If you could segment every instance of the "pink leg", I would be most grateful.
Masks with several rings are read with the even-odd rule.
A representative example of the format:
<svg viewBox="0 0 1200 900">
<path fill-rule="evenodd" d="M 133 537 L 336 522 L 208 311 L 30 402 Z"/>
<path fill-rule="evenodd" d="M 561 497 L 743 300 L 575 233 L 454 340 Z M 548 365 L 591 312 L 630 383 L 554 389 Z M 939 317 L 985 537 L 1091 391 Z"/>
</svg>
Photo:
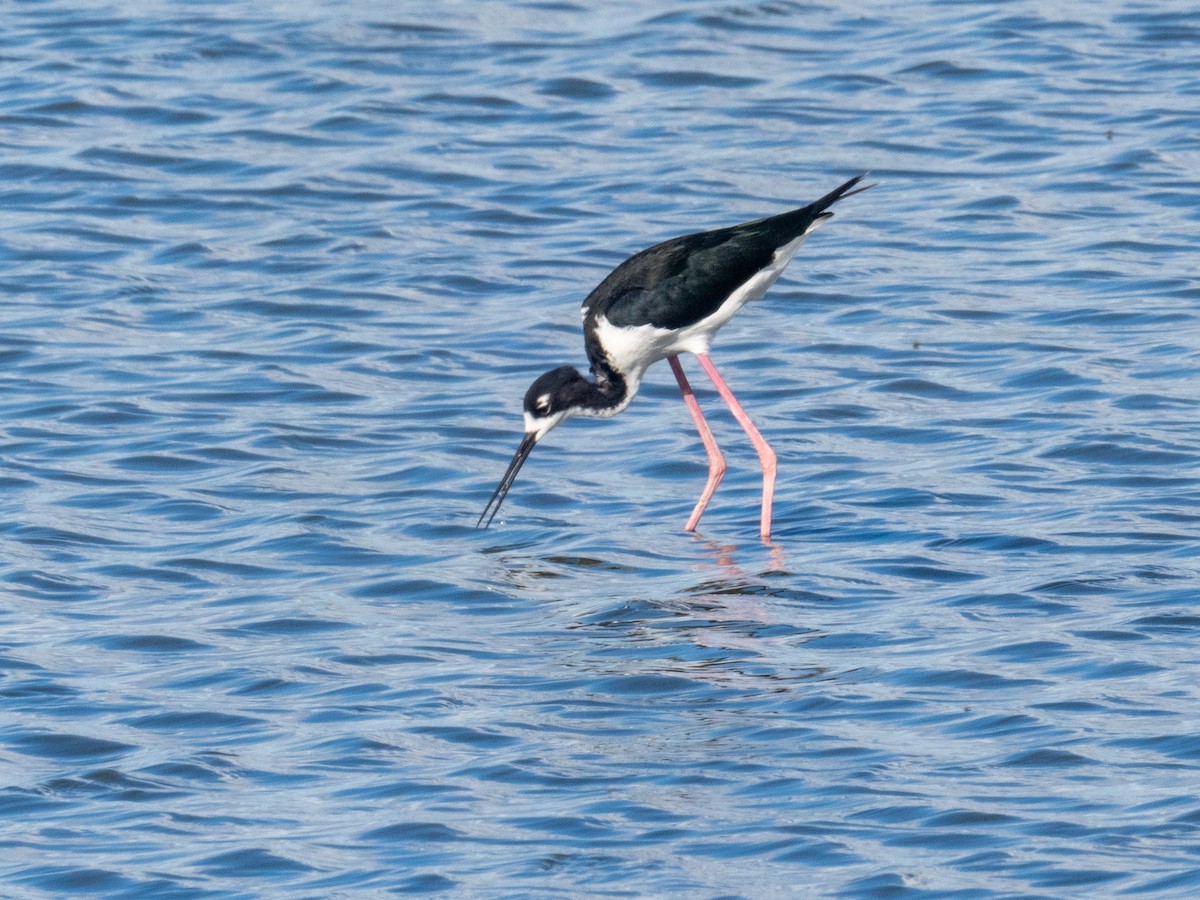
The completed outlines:
<svg viewBox="0 0 1200 900">
<path fill-rule="evenodd" d="M 698 523 L 726 470 L 726 463 L 721 453 L 678 360 L 677 356 L 668 356 L 668 361 L 680 387 L 684 400 L 695 423 L 706 450 L 709 461 L 709 472 L 706 486 L 685 527 L 685 531 L 694 531 Z"/>
<path fill-rule="evenodd" d="M 772 506 L 776 471 L 776 455 L 759 432 L 718 373 L 714 365 L 707 354 L 695 354 L 737 420 L 750 438 L 759 456 L 763 471 L 763 495 L 761 512 L 760 533 L 763 541 L 768 542 L 770 538 Z"/>
</svg>

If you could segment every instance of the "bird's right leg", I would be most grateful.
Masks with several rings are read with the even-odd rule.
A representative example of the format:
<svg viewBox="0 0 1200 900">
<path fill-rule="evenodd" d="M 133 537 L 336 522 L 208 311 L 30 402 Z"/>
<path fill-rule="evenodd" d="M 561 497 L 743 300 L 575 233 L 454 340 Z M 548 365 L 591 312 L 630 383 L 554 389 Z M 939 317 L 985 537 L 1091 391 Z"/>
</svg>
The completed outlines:
<svg viewBox="0 0 1200 900">
<path fill-rule="evenodd" d="M 776 454 L 763 437 L 717 371 L 707 354 L 698 352 L 696 356 L 733 414 L 751 440 L 760 458 L 763 474 L 763 492 L 760 525 L 760 535 L 764 544 L 770 541 L 772 505 L 777 466 Z"/>
<path fill-rule="evenodd" d="M 685 527 L 685 531 L 694 531 L 710 500 L 722 479 L 726 469 L 726 464 L 676 355 L 666 358 L 679 384 L 684 400 L 694 421 L 706 450 L 709 462 L 709 470 L 707 483 Z"/>
</svg>

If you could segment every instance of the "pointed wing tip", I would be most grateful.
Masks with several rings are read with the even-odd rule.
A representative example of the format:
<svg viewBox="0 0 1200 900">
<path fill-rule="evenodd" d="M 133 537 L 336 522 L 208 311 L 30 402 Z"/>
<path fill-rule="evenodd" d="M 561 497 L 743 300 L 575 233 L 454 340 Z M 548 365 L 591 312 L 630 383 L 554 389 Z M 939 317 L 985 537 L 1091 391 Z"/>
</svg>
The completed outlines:
<svg viewBox="0 0 1200 900">
<path fill-rule="evenodd" d="M 877 181 L 869 184 L 863 185 L 847 191 L 839 195 L 838 200 L 859 194 L 883 183 L 882 181 Z M 847 183 L 847 187 L 856 185 L 870 173 L 865 173 L 862 175 L 858 176 Z"/>
<path fill-rule="evenodd" d="M 806 209 L 815 211 L 815 217 L 822 218 L 832 215 L 832 212 L 827 211 L 830 206 L 839 201 L 877 186 L 881 182 L 876 182 L 859 187 L 855 187 L 868 176 L 869 171 L 854 177 L 811 204 Z"/>
</svg>

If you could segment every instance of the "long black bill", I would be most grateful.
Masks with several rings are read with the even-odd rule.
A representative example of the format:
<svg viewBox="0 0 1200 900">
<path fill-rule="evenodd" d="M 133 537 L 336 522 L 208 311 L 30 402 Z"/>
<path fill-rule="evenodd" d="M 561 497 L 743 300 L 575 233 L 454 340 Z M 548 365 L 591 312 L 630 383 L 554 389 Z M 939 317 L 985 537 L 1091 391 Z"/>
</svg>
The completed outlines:
<svg viewBox="0 0 1200 900">
<path fill-rule="evenodd" d="M 498 486 L 489 500 L 477 523 L 477 528 L 481 527 L 485 529 L 490 526 L 522 466 L 530 454 L 537 441 L 536 435 L 531 432 L 526 433 L 522 441 Z"/>
</svg>

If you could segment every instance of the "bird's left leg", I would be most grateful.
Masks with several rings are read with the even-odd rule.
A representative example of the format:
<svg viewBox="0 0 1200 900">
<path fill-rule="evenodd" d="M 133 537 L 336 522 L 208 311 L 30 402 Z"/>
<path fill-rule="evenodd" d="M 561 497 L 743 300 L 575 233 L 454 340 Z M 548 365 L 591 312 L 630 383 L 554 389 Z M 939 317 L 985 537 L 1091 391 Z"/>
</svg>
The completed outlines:
<svg viewBox="0 0 1200 900">
<path fill-rule="evenodd" d="M 711 431 L 679 362 L 677 356 L 673 355 L 667 358 L 671 368 L 678 382 L 685 402 L 694 421 L 706 450 L 709 461 L 709 471 L 707 483 L 685 527 L 685 531 L 694 531 L 698 523 L 726 470 L 726 464 Z"/>
<path fill-rule="evenodd" d="M 776 473 L 776 455 L 756 427 L 719 374 L 707 354 L 699 353 L 696 356 L 714 384 L 718 392 L 728 405 L 734 416 L 750 438 L 759 456 L 763 471 L 763 494 L 760 525 L 760 534 L 763 542 L 768 542 L 770 538 L 773 496 Z"/>
</svg>

